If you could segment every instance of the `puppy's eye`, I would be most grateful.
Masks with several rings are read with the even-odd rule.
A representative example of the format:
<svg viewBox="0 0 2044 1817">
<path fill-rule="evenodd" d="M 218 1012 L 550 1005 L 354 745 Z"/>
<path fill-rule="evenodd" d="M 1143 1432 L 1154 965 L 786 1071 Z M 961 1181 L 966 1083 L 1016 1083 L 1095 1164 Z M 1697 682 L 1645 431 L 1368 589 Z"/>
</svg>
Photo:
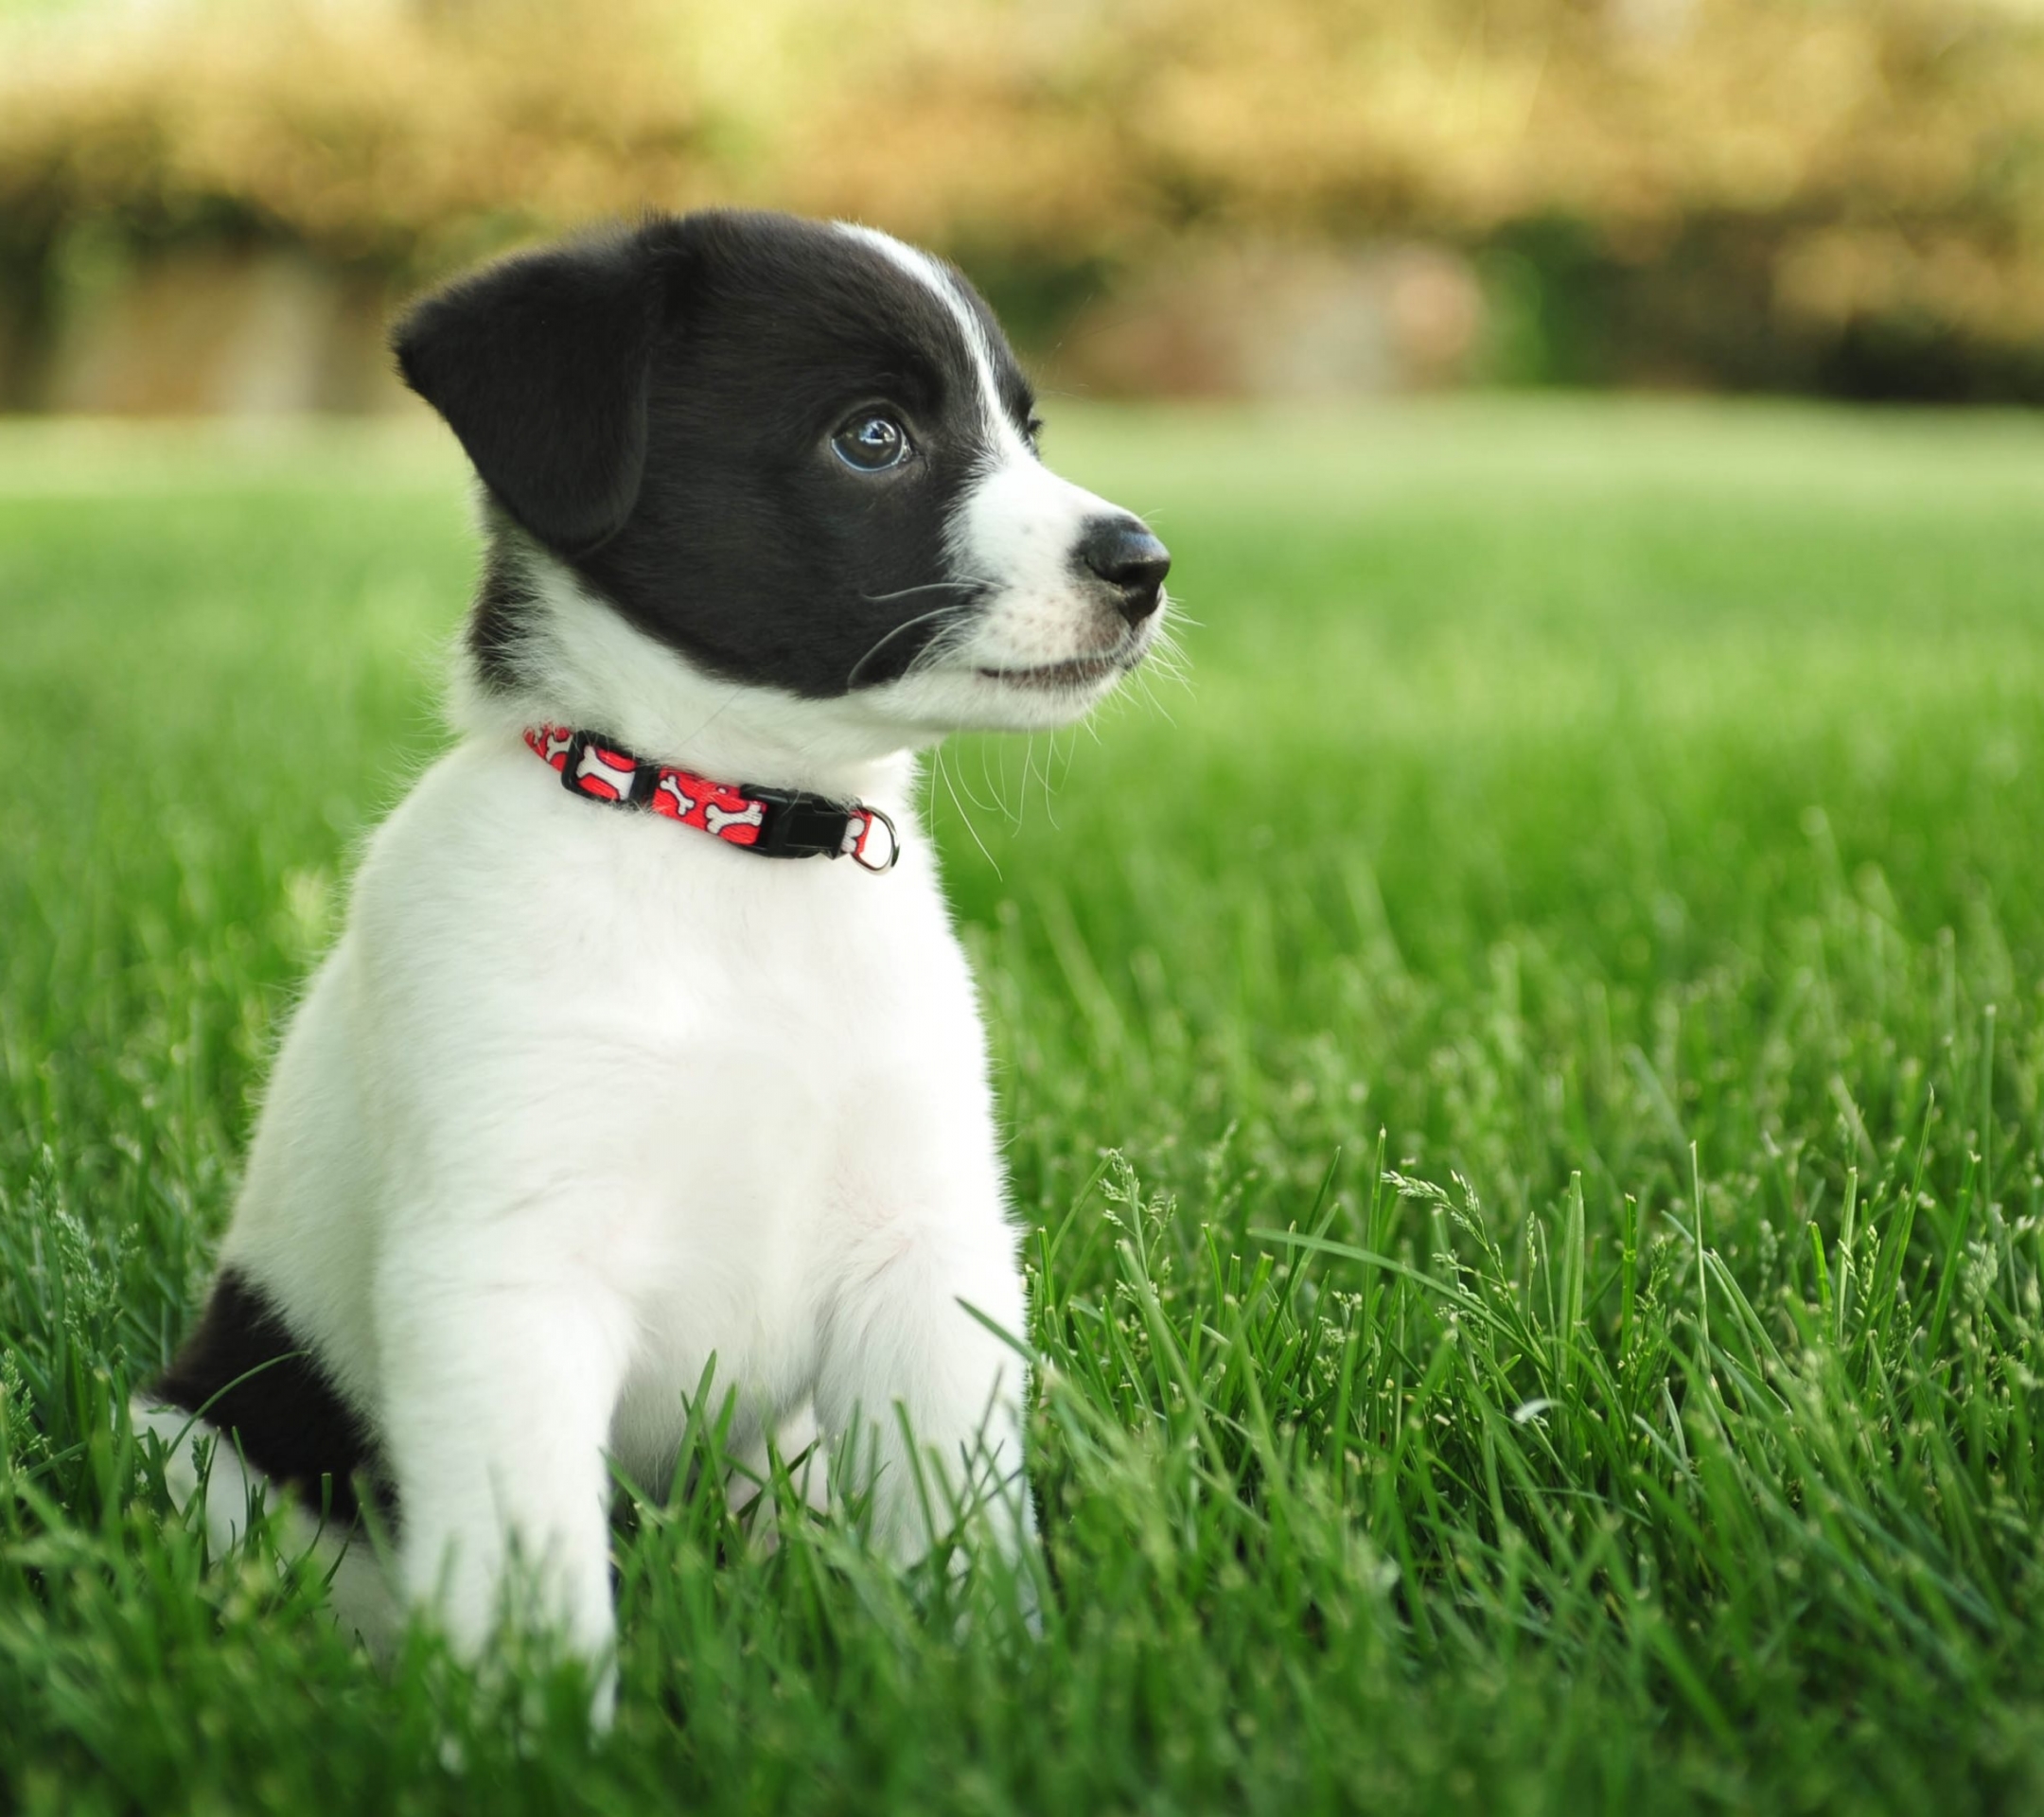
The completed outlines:
<svg viewBox="0 0 2044 1817">
<path fill-rule="evenodd" d="M 910 457 L 914 450 L 903 426 L 892 416 L 880 412 L 859 415 L 840 427 L 832 437 L 832 449 L 843 463 L 860 472 L 877 472 L 898 467 Z"/>
</svg>

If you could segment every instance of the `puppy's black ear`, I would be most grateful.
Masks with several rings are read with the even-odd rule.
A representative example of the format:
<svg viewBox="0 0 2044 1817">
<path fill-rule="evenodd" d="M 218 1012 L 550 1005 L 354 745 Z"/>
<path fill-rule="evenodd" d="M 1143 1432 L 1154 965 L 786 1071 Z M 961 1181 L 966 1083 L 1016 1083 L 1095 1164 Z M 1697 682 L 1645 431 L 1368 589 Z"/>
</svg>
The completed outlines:
<svg viewBox="0 0 2044 1817">
<path fill-rule="evenodd" d="M 663 274 L 645 235 L 620 233 L 514 256 L 465 276 L 413 307 L 392 335 L 404 380 L 446 418 L 491 491 L 527 530 L 564 554 L 587 550 L 622 526 L 637 500 L 643 473 L 650 359 L 662 308 Z"/>
</svg>

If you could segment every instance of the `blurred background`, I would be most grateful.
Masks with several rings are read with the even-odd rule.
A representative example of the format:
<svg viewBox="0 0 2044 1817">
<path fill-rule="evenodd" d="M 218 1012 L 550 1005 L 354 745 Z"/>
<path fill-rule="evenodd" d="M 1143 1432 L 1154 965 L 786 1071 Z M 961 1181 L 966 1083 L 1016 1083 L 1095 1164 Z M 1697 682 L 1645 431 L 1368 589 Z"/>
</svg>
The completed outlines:
<svg viewBox="0 0 2044 1817">
<path fill-rule="evenodd" d="M 732 202 L 860 219 L 948 252 L 981 282 L 1050 386 L 1074 395 L 1330 398 L 1471 385 L 1642 387 L 1948 401 L 2044 400 L 2044 0 L 816 0 L 570 6 L 563 0 L 0 0 L 0 407 L 9 411 L 226 415 L 398 408 L 381 326 L 400 296 L 457 264 L 588 218 Z"/>
</svg>

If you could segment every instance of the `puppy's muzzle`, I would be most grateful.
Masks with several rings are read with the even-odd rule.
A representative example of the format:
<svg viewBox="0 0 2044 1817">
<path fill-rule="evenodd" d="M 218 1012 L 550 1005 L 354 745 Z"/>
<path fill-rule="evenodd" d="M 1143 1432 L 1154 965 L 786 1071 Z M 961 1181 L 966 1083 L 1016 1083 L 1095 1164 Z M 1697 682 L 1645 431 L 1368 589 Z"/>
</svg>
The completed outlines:
<svg viewBox="0 0 2044 1817">
<path fill-rule="evenodd" d="M 1172 559 L 1168 550 L 1144 523 L 1131 516 L 1097 519 L 1085 526 L 1076 552 L 1079 563 L 1105 586 L 1119 612 L 1133 630 L 1157 609 Z"/>
</svg>

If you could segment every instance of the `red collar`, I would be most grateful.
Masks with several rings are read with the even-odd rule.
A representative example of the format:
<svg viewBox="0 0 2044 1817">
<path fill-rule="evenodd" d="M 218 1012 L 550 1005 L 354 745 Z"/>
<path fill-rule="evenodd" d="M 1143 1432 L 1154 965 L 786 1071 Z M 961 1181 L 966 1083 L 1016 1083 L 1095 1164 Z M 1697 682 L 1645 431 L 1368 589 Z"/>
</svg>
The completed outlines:
<svg viewBox="0 0 2044 1817">
<path fill-rule="evenodd" d="M 773 789 L 748 783 L 734 785 L 712 782 L 684 768 L 639 760 L 614 740 L 549 724 L 525 730 L 526 744 L 558 773 L 570 793 L 623 807 L 636 807 L 706 832 L 727 843 L 766 857 L 849 856 L 869 872 L 886 873 L 900 856 L 894 823 L 884 812 L 858 803 L 838 802 L 808 791 Z"/>
</svg>

